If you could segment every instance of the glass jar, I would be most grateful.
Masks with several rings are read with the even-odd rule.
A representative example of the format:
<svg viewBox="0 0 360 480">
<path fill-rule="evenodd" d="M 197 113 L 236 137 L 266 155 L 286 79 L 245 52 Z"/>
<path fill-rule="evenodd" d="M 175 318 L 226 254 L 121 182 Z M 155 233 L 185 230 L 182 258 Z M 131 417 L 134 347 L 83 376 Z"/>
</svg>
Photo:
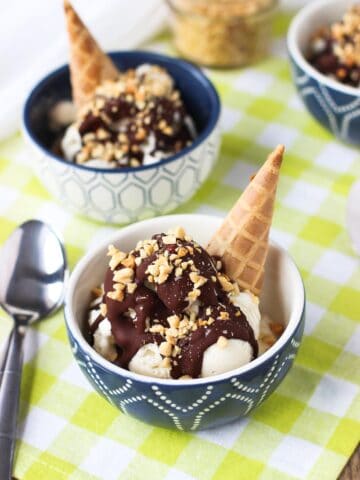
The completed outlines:
<svg viewBox="0 0 360 480">
<path fill-rule="evenodd" d="M 167 0 L 171 13 L 171 22 L 176 47 L 182 56 L 193 62 L 206 66 L 215 67 L 232 67 L 250 64 L 265 56 L 268 51 L 272 34 L 272 20 L 278 4 L 278 0 Z"/>
</svg>

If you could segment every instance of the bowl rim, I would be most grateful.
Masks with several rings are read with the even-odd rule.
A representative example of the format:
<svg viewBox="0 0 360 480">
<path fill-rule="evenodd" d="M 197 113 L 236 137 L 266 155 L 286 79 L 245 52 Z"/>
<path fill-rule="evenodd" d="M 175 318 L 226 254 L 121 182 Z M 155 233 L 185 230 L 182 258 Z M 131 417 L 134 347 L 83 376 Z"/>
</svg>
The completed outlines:
<svg viewBox="0 0 360 480">
<path fill-rule="evenodd" d="M 103 250 L 111 243 L 115 243 L 125 236 L 142 227 L 146 227 L 156 222 L 160 224 L 162 220 L 169 221 L 179 224 L 190 217 L 199 222 L 218 221 L 222 218 L 213 215 L 194 214 L 177 214 L 163 216 L 134 223 L 120 230 L 114 234 L 84 255 L 76 265 L 71 275 L 67 289 L 65 300 L 64 314 L 67 327 L 83 351 L 94 361 L 107 370 L 135 381 L 150 384 L 160 384 L 164 386 L 196 386 L 222 382 L 240 374 L 245 374 L 263 364 L 277 354 L 293 336 L 303 318 L 305 309 L 305 289 L 301 275 L 294 261 L 288 252 L 271 239 L 270 244 L 278 250 L 287 259 L 298 278 L 298 292 L 300 296 L 300 311 L 292 311 L 289 322 L 283 334 L 272 347 L 254 360 L 243 366 L 218 375 L 209 377 L 185 380 L 173 379 L 165 379 L 141 375 L 118 366 L 107 360 L 97 353 L 84 337 L 72 314 L 70 305 L 79 278 L 84 268 Z"/>
<path fill-rule="evenodd" d="M 300 9 L 291 22 L 287 36 L 287 45 L 289 53 L 295 62 L 297 64 L 305 71 L 307 75 L 316 79 L 319 83 L 327 86 L 344 94 L 350 95 L 354 97 L 360 97 L 360 88 L 345 85 L 317 71 L 305 58 L 299 47 L 297 40 L 297 37 L 304 23 L 306 23 L 309 17 L 313 16 L 316 12 L 325 10 L 328 5 L 332 3 L 338 3 L 338 0 L 315 0 Z"/>
<path fill-rule="evenodd" d="M 205 128 L 195 139 L 192 144 L 186 147 L 176 154 L 163 159 L 149 165 L 143 165 L 136 167 L 100 168 L 73 163 L 55 154 L 38 142 L 34 135 L 30 126 L 30 105 L 35 97 L 49 81 L 68 70 L 69 70 L 69 63 L 65 64 L 50 72 L 33 86 L 27 96 L 22 108 L 22 129 L 24 133 L 35 146 L 41 150 L 44 154 L 57 161 L 68 166 L 76 169 L 106 174 L 135 173 L 160 167 L 177 160 L 193 151 L 198 147 L 211 135 L 218 125 L 221 111 L 221 104 L 219 95 L 213 83 L 200 68 L 184 60 L 166 55 L 144 50 L 118 50 L 107 53 L 111 57 L 123 54 L 131 56 L 144 55 L 146 58 L 143 63 L 156 63 L 157 60 L 162 60 L 180 66 L 183 71 L 191 74 L 202 88 L 206 89 L 209 95 L 211 106 L 210 116 Z"/>
</svg>

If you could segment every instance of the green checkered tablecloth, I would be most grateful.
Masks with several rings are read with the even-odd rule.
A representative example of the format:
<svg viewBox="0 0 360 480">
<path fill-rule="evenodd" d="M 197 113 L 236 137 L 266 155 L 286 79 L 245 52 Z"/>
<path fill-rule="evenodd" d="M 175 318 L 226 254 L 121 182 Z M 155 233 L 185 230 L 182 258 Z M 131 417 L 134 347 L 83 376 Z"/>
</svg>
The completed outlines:
<svg viewBox="0 0 360 480">
<path fill-rule="evenodd" d="M 179 212 L 202 212 L 223 215 L 238 197 L 250 177 L 277 143 L 284 143 L 288 149 L 283 167 L 272 236 L 291 252 L 302 272 L 308 297 L 305 335 L 294 367 L 275 393 L 249 417 L 222 428 L 193 434 L 163 430 L 143 424 L 122 414 L 91 390 L 74 361 L 67 340 L 62 312 L 34 327 L 27 339 L 21 398 L 20 422 L 15 463 L 15 476 L 22 480 L 169 479 L 173 480 L 212 479 L 335 479 L 360 439 L 360 276 L 358 260 L 352 252 L 344 225 L 344 214 L 349 187 L 360 174 L 360 152 L 339 143 L 316 123 L 303 108 L 291 82 L 284 41 L 289 15 L 283 13 L 278 16 L 275 27 L 276 36 L 272 57 L 254 67 L 243 70 L 209 72 L 221 95 L 223 103 L 223 145 L 219 159 L 209 179 L 198 192 Z M 0 144 L 0 244 L 16 226 L 30 217 L 45 219 L 64 236 L 71 268 L 85 251 L 115 230 L 72 215 L 58 206 L 34 176 L 21 137 L 17 135 Z M 167 36 L 160 36 L 151 47 L 171 52 Z M 1 312 L 0 337 L 4 338 L 10 326 L 9 320 Z"/>
</svg>

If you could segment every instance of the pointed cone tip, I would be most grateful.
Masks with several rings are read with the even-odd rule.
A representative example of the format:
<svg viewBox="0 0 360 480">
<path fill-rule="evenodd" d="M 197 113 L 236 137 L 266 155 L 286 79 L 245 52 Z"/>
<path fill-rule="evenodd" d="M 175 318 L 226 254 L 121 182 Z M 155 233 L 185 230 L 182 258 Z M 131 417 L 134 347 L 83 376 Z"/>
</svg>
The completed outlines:
<svg viewBox="0 0 360 480">
<path fill-rule="evenodd" d="M 268 162 L 277 167 L 280 168 L 285 150 L 285 146 L 281 144 L 279 144 L 269 155 L 267 159 L 266 164 Z"/>
<path fill-rule="evenodd" d="M 220 256 L 225 262 L 225 268 L 227 272 L 232 278 L 238 282 L 241 287 L 251 291 L 256 295 L 260 294 L 264 276 L 264 266 L 267 254 L 267 250 L 268 240 L 267 236 L 271 225 L 272 215 L 272 206 L 268 215 L 269 222 L 263 225 L 266 234 L 262 240 L 258 239 L 253 243 L 258 244 L 259 248 L 263 253 L 263 258 L 254 258 L 248 255 L 249 251 L 241 251 L 242 244 L 235 241 L 235 237 L 240 238 L 242 233 L 245 233 L 240 229 L 247 231 L 251 222 L 255 219 L 255 224 L 257 231 L 259 226 L 258 218 L 252 215 L 248 219 L 245 213 L 242 203 L 251 193 L 251 208 L 257 208 L 258 198 L 251 186 L 252 181 L 245 189 L 243 193 L 228 214 L 220 228 L 215 233 L 208 246 L 209 253 Z M 261 184 L 268 177 L 269 170 L 272 172 L 270 184 L 267 179 L 265 183 L 269 191 L 272 184 L 275 188 L 271 188 L 272 194 L 272 205 L 275 199 L 276 186 L 285 148 L 283 145 L 278 145 L 268 156 L 262 167 L 259 169 L 261 179 L 256 175 Z M 255 265 L 258 272 L 255 279 L 249 277 L 249 272 L 255 270 L 245 268 L 248 263 Z M 242 270 L 236 272 L 236 265 L 238 265 Z M 261 191 L 257 194 L 263 196 L 265 192 Z M 232 214 L 232 221 L 228 220 Z M 223 258 L 227 253 L 227 260 Z"/>
</svg>

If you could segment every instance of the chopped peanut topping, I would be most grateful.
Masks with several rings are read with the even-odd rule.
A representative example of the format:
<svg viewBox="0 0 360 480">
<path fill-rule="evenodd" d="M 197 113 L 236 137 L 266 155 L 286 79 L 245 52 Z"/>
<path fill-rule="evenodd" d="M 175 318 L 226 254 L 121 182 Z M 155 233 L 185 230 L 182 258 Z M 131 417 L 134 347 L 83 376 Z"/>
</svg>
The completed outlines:
<svg viewBox="0 0 360 480">
<path fill-rule="evenodd" d="M 167 235 L 162 238 L 163 243 L 167 245 L 170 244 L 176 244 L 176 237 L 173 235 Z"/>
<path fill-rule="evenodd" d="M 230 292 L 234 290 L 234 287 L 232 283 L 223 275 L 219 275 L 218 278 L 221 285 L 225 292 Z"/>
<path fill-rule="evenodd" d="M 225 348 L 227 346 L 228 342 L 227 338 L 223 336 L 220 336 L 217 341 L 217 345 L 221 348 Z"/>
<path fill-rule="evenodd" d="M 200 295 L 201 295 L 201 291 L 199 289 L 195 289 L 190 292 L 189 293 L 187 298 L 190 303 L 191 303 L 195 302 Z"/>
<path fill-rule="evenodd" d="M 219 319 L 222 320 L 229 320 L 230 316 L 229 318 L 229 313 L 225 311 L 221 311 L 219 315 Z"/>
<path fill-rule="evenodd" d="M 127 257 L 126 253 L 122 252 L 114 247 L 115 246 L 111 245 L 108 248 L 108 253 L 107 255 L 111 257 L 111 258 L 109 262 L 109 266 L 111 270 L 115 270 L 115 268 Z"/>
<path fill-rule="evenodd" d="M 175 237 L 181 239 L 179 240 L 184 240 L 185 236 L 185 230 L 180 226 L 179 226 L 174 229 L 169 231 L 168 233 L 171 234 L 175 235 Z"/>
<path fill-rule="evenodd" d="M 98 298 L 98 297 L 102 296 L 103 292 L 103 289 L 100 287 L 94 287 L 91 291 L 91 292 L 94 297 L 94 299 Z"/>
<path fill-rule="evenodd" d="M 149 330 L 151 333 L 155 333 L 164 334 L 165 330 L 165 327 L 163 325 L 158 324 L 151 326 Z"/>
<path fill-rule="evenodd" d="M 181 348 L 178 346 L 176 344 L 173 348 L 172 356 L 174 357 L 178 355 L 181 352 Z"/>
<path fill-rule="evenodd" d="M 165 282 L 173 269 L 172 265 L 168 263 L 168 259 L 164 255 L 160 255 L 153 263 L 149 265 L 146 271 L 149 275 L 148 278 L 149 281 L 154 282 L 158 284 L 161 284 Z M 151 276 L 154 280 L 149 280 Z"/>
<path fill-rule="evenodd" d="M 149 244 L 145 244 L 147 245 L 144 245 L 144 249 L 147 256 L 153 255 L 151 254 L 154 252 L 154 248 L 153 245 Z"/>
<path fill-rule="evenodd" d="M 272 332 L 278 337 L 284 332 L 284 327 L 282 324 L 278 323 L 270 323 L 269 326 Z"/>
<path fill-rule="evenodd" d="M 135 257 L 132 255 L 130 255 L 122 261 L 121 262 L 122 265 L 129 268 L 133 269 L 135 266 Z"/>
<path fill-rule="evenodd" d="M 177 337 L 179 332 L 178 329 L 174 328 L 169 328 L 168 330 L 167 328 L 166 335 L 174 338 L 176 338 Z"/>
<path fill-rule="evenodd" d="M 182 268 L 178 267 L 175 270 L 175 276 L 178 277 L 182 276 L 183 270 Z"/>
<path fill-rule="evenodd" d="M 194 283 L 194 288 L 198 289 L 199 288 L 204 285 L 207 281 L 207 278 L 198 274 L 197 272 L 191 272 L 189 276 L 191 281 Z"/>
<path fill-rule="evenodd" d="M 170 368 L 171 366 L 171 359 L 168 357 L 166 357 L 162 360 L 161 365 L 162 367 L 166 368 Z"/>
<path fill-rule="evenodd" d="M 137 285 L 136 283 L 128 283 L 127 286 L 127 292 L 130 294 L 134 293 L 135 289 L 136 291 Z"/>
<path fill-rule="evenodd" d="M 180 257 L 181 258 L 186 256 L 188 252 L 187 248 L 183 247 L 179 247 L 177 251 L 178 257 Z"/>
<path fill-rule="evenodd" d="M 131 282 L 134 276 L 134 270 L 130 268 L 127 267 L 116 271 L 113 276 L 114 281 L 117 282 L 126 284 Z"/>
<path fill-rule="evenodd" d="M 169 317 L 168 316 L 167 320 L 169 324 L 172 329 L 175 329 L 179 327 L 180 319 L 178 315 L 173 315 Z"/>
<path fill-rule="evenodd" d="M 166 357 L 172 356 L 171 355 L 173 346 L 168 342 L 162 342 L 159 347 L 160 354 Z"/>
<path fill-rule="evenodd" d="M 268 335 L 264 335 L 261 339 L 264 343 L 270 347 L 271 346 L 275 343 L 276 339 L 274 336 Z"/>
<path fill-rule="evenodd" d="M 107 297 L 113 300 L 120 301 L 120 302 L 124 299 L 124 295 L 122 291 L 112 291 L 107 293 Z"/>
</svg>

